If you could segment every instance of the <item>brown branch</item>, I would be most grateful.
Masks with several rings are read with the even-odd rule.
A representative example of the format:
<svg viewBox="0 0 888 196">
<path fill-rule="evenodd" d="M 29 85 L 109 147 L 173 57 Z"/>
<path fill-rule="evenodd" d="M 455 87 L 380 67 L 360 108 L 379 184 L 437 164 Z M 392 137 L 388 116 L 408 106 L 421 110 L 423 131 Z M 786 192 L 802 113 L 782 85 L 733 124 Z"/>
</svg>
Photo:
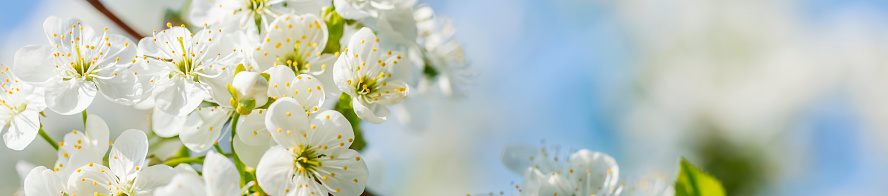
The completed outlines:
<svg viewBox="0 0 888 196">
<path fill-rule="evenodd" d="M 101 13 L 114 23 L 121 28 L 132 37 L 136 40 L 140 40 L 144 37 L 138 33 L 132 28 L 111 12 L 98 0 L 85 0 L 88 2 L 98 11 Z"/>
</svg>

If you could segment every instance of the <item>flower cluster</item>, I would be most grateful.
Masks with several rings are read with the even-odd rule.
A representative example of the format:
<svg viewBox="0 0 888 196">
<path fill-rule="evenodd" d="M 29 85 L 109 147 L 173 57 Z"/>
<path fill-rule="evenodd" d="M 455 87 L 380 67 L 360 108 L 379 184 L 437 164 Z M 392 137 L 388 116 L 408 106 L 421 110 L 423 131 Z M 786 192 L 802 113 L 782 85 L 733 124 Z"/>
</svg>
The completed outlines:
<svg viewBox="0 0 888 196">
<path fill-rule="evenodd" d="M 0 65 L 0 102 L 6 107 L 0 116 L 5 122 L 3 140 L 10 149 L 22 150 L 39 135 L 56 148 L 59 157 L 54 165 L 35 167 L 26 177 L 23 191 L 28 195 L 312 195 L 361 195 L 368 181 L 369 171 L 359 151 L 364 146 L 358 127 L 362 121 L 378 124 L 387 121 L 393 112 L 388 107 L 400 104 L 413 92 L 423 93 L 436 88 L 445 96 L 458 97 L 460 87 L 467 85 L 471 79 L 461 47 L 452 37 L 454 31 L 449 22 L 435 17 L 431 8 L 411 2 L 333 0 L 198 0 L 192 2 L 183 23 L 152 32 L 150 36 L 132 38 L 111 33 L 108 28 L 96 29 L 76 19 L 47 18 L 43 24 L 48 43 L 23 47 L 15 55 L 14 66 Z M 124 131 L 112 142 L 111 131 L 102 118 L 86 112 L 98 94 L 115 103 L 151 109 L 151 131 L 132 129 Z M 83 114 L 83 129 L 68 132 L 62 141 L 56 142 L 42 128 L 40 116 L 45 108 L 62 115 Z M 163 160 L 153 155 L 149 147 L 171 139 L 181 141 L 182 151 Z M 231 149 L 221 149 L 220 141 L 230 142 Z"/>
<path fill-rule="evenodd" d="M 624 181 L 620 181 L 620 170 L 614 158 L 606 154 L 583 149 L 575 152 L 560 161 L 558 153 L 549 151 L 545 148 L 537 148 L 525 145 L 513 145 L 505 148 L 501 158 L 504 165 L 511 171 L 524 177 L 522 183 L 513 187 L 521 196 L 577 195 L 618 196 L 644 195 L 649 196 L 669 196 L 674 195 L 673 186 L 668 181 L 658 177 L 646 177 L 628 184 Z"/>
</svg>

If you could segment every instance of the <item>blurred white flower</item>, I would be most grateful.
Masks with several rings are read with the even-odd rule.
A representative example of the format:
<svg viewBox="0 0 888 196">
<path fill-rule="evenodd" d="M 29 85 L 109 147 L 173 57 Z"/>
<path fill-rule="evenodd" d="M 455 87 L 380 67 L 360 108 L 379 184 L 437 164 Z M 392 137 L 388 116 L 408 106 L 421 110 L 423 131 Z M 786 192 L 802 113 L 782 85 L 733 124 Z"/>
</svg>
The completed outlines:
<svg viewBox="0 0 888 196">
<path fill-rule="evenodd" d="M 218 80 L 231 80 L 232 66 L 237 59 L 234 50 L 237 38 L 231 38 L 240 34 L 224 32 L 220 29 L 205 28 L 193 35 L 189 30 L 183 27 L 172 27 L 150 37 L 143 38 L 139 43 L 139 51 L 142 56 L 142 64 L 138 73 L 142 83 L 152 88 L 156 108 L 170 115 L 183 116 L 196 109 L 203 100 L 210 97 L 209 90 L 213 88 L 225 91 L 225 84 Z M 225 103 L 228 99 L 216 101 Z"/>
<path fill-rule="evenodd" d="M 146 167 L 147 163 L 145 158 L 148 150 L 148 143 L 146 135 L 140 130 L 131 129 L 123 132 L 115 141 L 108 157 L 110 168 L 100 164 L 94 163 L 90 163 L 79 168 L 67 179 L 67 192 L 71 195 L 92 195 L 96 194 L 107 195 L 113 194 L 118 195 L 124 194 L 137 196 L 142 195 L 151 195 L 156 188 L 166 185 L 176 173 L 175 169 L 163 164 Z"/>
<path fill-rule="evenodd" d="M 189 14 L 189 19 L 192 24 L 209 24 L 213 25 L 229 23 L 237 24 L 241 28 L 250 33 L 256 34 L 266 30 L 270 21 L 277 16 L 284 14 L 297 14 L 312 13 L 317 14 L 323 4 L 323 1 L 315 0 L 198 0 L 192 2 Z"/>
<path fill-rule="evenodd" d="M 386 106 L 396 104 L 403 100 L 408 94 L 408 87 L 405 81 L 392 78 L 393 69 L 398 66 L 409 66 L 404 64 L 399 65 L 402 56 L 397 52 L 379 50 L 379 41 L 370 29 L 362 27 L 351 39 L 345 51 L 335 63 L 334 74 L 334 81 L 340 90 L 351 96 L 354 109 L 358 117 L 369 122 L 378 124 L 384 122 L 391 113 Z"/>
<path fill-rule="evenodd" d="M 336 12 L 342 17 L 347 19 L 358 20 L 363 19 L 367 17 L 378 17 L 379 13 L 377 12 L 381 9 L 391 9 L 394 5 L 392 2 L 383 0 L 333 0 L 333 4 L 336 9 Z"/>
<path fill-rule="evenodd" d="M 65 195 L 65 184 L 63 179 L 51 170 L 50 170 L 43 166 L 38 166 L 30 171 L 25 179 L 24 184 L 24 191 L 25 195 L 57 196 L 61 196 Z"/>
<path fill-rule="evenodd" d="M 3 91 L 0 95 L 0 104 L 6 107 L 0 111 L 0 120 L 2 120 L 3 126 L 0 133 L 7 132 L 2 136 L 7 147 L 14 150 L 21 150 L 28 146 L 36 137 L 40 128 L 39 113 L 47 107 L 44 102 L 42 89 L 36 88 L 22 82 L 9 71 L 9 68 L 0 63 L 0 87 Z"/>
<path fill-rule="evenodd" d="M 354 140 L 354 134 L 351 126 L 342 114 L 330 110 L 321 112 L 310 119 L 303 113 L 304 109 L 297 101 L 291 98 L 280 98 L 270 106 L 269 113 L 266 119 L 266 124 L 274 139 L 279 145 L 270 148 L 261 159 L 256 170 L 258 182 L 264 191 L 272 195 L 328 195 L 358 195 L 363 192 L 369 175 L 366 164 L 359 156 L 358 152 L 349 148 Z"/>
<path fill-rule="evenodd" d="M 422 67 L 422 72 L 425 79 L 433 82 L 443 94 L 449 97 L 461 97 L 465 95 L 461 88 L 472 83 L 472 78 L 474 74 L 470 71 L 462 46 L 453 36 L 457 30 L 452 25 L 450 20 L 436 18 L 433 11 L 430 7 L 425 6 L 417 9 L 414 13 L 419 31 L 419 37 L 418 42 L 421 46 L 421 59 L 425 63 Z"/>
<path fill-rule="evenodd" d="M 623 186 L 618 183 L 619 169 L 614 159 L 608 155 L 583 149 L 572 154 L 568 160 L 558 163 L 558 156 L 552 156 L 545 148 L 539 149 L 524 145 L 513 145 L 506 148 L 503 153 L 502 160 L 506 167 L 517 174 L 522 174 L 521 195 L 532 196 L 565 195 L 598 195 L 602 196 L 615 195 L 620 195 Z"/>
<path fill-rule="evenodd" d="M 57 155 L 58 158 L 55 164 L 54 170 L 58 172 L 62 179 L 66 179 L 78 168 L 89 163 L 97 163 L 101 162 L 109 147 L 109 128 L 105 121 L 97 115 L 91 114 L 87 116 L 84 131 L 79 131 L 75 130 L 66 134 L 63 141 L 59 143 L 59 147 Z"/>
<path fill-rule="evenodd" d="M 278 80 L 274 77 L 281 76 L 287 78 L 291 78 L 298 74 L 310 74 L 320 79 L 328 94 L 334 97 L 340 93 L 333 83 L 332 70 L 325 69 L 334 65 L 337 57 L 333 54 L 321 54 L 328 41 L 328 30 L 326 24 L 314 14 L 298 15 L 291 15 L 287 14 L 279 17 L 272 23 L 265 37 L 253 53 L 255 59 L 261 70 L 269 70 L 265 72 L 272 75 L 272 80 Z M 290 75 L 278 75 L 268 69 L 279 66 L 288 67 Z"/>
<path fill-rule="evenodd" d="M 172 195 L 191 196 L 238 196 L 242 195 L 240 188 L 240 175 L 233 162 L 226 157 L 210 150 L 207 154 L 204 160 L 202 177 L 195 172 L 180 172 L 173 177 L 168 185 L 158 188 L 153 195 L 162 196 Z"/>
<path fill-rule="evenodd" d="M 68 115 L 80 112 L 87 108 L 92 102 L 97 90 L 102 92 L 108 99 L 118 103 L 128 105 L 140 100 L 142 93 L 142 88 L 134 74 L 129 68 L 131 64 L 130 59 L 135 56 L 136 52 L 131 45 L 131 39 L 118 35 L 107 33 L 107 27 L 100 35 L 90 26 L 81 24 L 80 20 L 74 19 L 64 20 L 51 16 L 44 21 L 44 30 L 50 45 L 28 45 L 16 52 L 15 59 L 16 65 L 14 69 L 15 74 L 24 81 L 46 86 L 46 102 L 51 110 L 64 115 Z"/>
<path fill-rule="evenodd" d="M 640 180 L 630 183 L 626 183 L 620 195 L 627 196 L 671 196 L 675 195 L 674 185 L 676 180 L 666 180 L 664 176 L 659 176 L 653 175 L 651 176 L 643 176 Z"/>
</svg>

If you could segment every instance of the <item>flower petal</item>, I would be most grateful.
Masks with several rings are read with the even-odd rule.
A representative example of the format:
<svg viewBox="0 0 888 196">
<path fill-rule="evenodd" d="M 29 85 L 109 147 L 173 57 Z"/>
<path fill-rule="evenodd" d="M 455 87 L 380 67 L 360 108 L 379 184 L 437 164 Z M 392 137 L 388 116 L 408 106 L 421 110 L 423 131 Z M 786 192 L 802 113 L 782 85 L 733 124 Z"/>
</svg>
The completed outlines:
<svg viewBox="0 0 888 196">
<path fill-rule="evenodd" d="M 208 152 L 204 161 L 203 177 L 208 187 L 207 188 L 209 195 L 228 196 L 240 196 L 240 180 L 241 178 L 233 162 L 226 157 L 212 151 Z"/>
<path fill-rule="evenodd" d="M 280 98 L 269 106 L 268 115 L 265 120 L 267 128 L 276 142 L 286 148 L 292 148 L 297 147 L 301 144 L 307 144 L 307 130 L 309 127 L 309 121 L 305 111 L 299 103 L 295 99 L 284 97 L 286 98 Z"/>
<path fill-rule="evenodd" d="M 90 145 L 97 151 L 94 151 L 103 155 L 108 151 L 109 145 L 107 145 L 109 140 L 109 129 L 107 124 L 100 116 L 93 114 L 89 114 L 86 119 L 85 130 L 86 134 L 89 139 Z"/>
<path fill-rule="evenodd" d="M 205 196 L 207 195 L 205 186 L 201 179 L 198 175 L 194 174 L 185 174 L 179 173 L 174 176 L 170 181 L 168 185 L 161 187 L 157 188 L 154 192 L 155 195 L 169 195 L 192 196 Z"/>
<path fill-rule="evenodd" d="M 70 195 L 92 195 L 97 194 L 108 195 L 119 192 L 115 188 L 126 182 L 121 182 L 114 174 L 109 168 L 97 163 L 91 163 L 91 165 L 82 166 L 67 179 L 67 188 L 66 193 Z"/>
<path fill-rule="evenodd" d="M 36 136 L 38 132 L 40 126 L 38 113 L 34 111 L 25 111 L 13 117 L 9 125 L 8 130 L 3 136 L 4 141 L 7 147 L 14 150 L 21 150 L 28 146 L 32 142 Z"/>
<path fill-rule="evenodd" d="M 61 179 L 54 173 L 50 170 L 42 166 L 38 166 L 30 171 L 25 178 L 24 183 L 24 189 L 25 195 L 63 195 L 64 187 Z"/>
<path fill-rule="evenodd" d="M 290 83 L 293 83 L 289 87 L 290 91 L 286 95 L 288 97 L 292 97 L 298 101 L 301 105 L 305 107 L 305 110 L 309 110 L 313 112 L 318 110 L 314 110 L 315 107 L 319 107 L 323 104 L 325 97 L 324 88 L 322 88 L 323 85 L 320 80 L 313 76 L 305 74 L 301 74 L 292 80 Z"/>
<path fill-rule="evenodd" d="M 302 185 L 296 187 L 295 190 L 290 190 L 287 196 L 297 196 L 318 195 L 328 195 L 328 189 L 321 184 L 320 184 L 314 179 L 307 176 L 302 175 L 298 175 L 294 177 L 293 182 L 295 184 Z"/>
<path fill-rule="evenodd" d="M 273 66 L 264 72 L 269 74 L 269 89 L 268 93 L 269 97 L 278 98 L 283 97 L 289 93 L 292 93 L 286 84 L 290 82 L 295 78 L 295 74 L 289 67 L 283 66 Z"/>
<path fill-rule="evenodd" d="M 148 146 L 147 136 L 140 130 L 134 129 L 130 129 L 123 132 L 115 141 L 109 155 L 109 165 L 115 175 L 126 181 L 130 181 L 138 175 L 138 171 L 137 167 L 141 168 L 146 165 L 145 158 L 147 154 Z"/>
<path fill-rule="evenodd" d="M 390 115 L 390 111 L 388 109 L 385 105 L 373 103 L 366 105 L 359 99 L 353 97 L 352 103 L 354 108 L 354 110 L 358 117 L 370 123 L 379 124 L 387 120 L 388 116 Z"/>
<path fill-rule="evenodd" d="M 528 168 L 534 167 L 533 162 L 536 159 L 542 159 L 546 157 L 537 156 L 540 149 L 528 145 L 522 144 L 513 144 L 505 147 L 501 156 L 501 160 L 504 165 L 511 171 L 516 174 L 524 174 Z"/>
<path fill-rule="evenodd" d="M 340 95 L 342 91 L 338 87 L 334 81 L 334 77 L 333 74 L 334 70 L 332 67 L 335 63 L 338 58 L 337 56 L 330 54 L 323 54 L 318 58 L 314 59 L 308 62 L 313 66 L 310 67 L 311 73 L 317 77 L 323 85 L 325 93 L 330 96 L 336 96 Z"/>
<path fill-rule="evenodd" d="M 367 167 L 364 161 L 359 157 L 360 155 L 357 151 L 350 149 L 340 148 L 331 152 L 330 156 L 320 159 L 324 167 L 318 168 L 317 174 L 322 175 L 317 177 L 323 179 L 320 181 L 330 188 L 330 192 L 335 195 L 360 195 L 364 190 L 369 174 Z M 336 175 L 331 175 L 332 172 Z"/>
<path fill-rule="evenodd" d="M 44 82 L 57 74 L 54 68 L 55 64 L 52 60 L 52 54 L 54 53 L 51 46 L 47 45 L 28 45 L 18 50 L 15 55 L 14 60 L 15 65 L 13 69 L 14 74 L 23 81 L 36 83 L 39 82 Z"/>
<path fill-rule="evenodd" d="M 201 121 L 199 113 L 194 112 L 184 117 L 177 116 L 168 114 L 163 112 L 158 109 L 154 109 L 152 113 L 152 128 L 155 134 L 162 137 L 171 137 L 175 136 L 179 134 L 181 130 L 196 129 Z"/>
<path fill-rule="evenodd" d="M 54 84 L 47 87 L 45 97 L 46 102 L 49 108 L 57 113 L 64 115 L 70 115 L 82 112 L 84 110 L 91 104 L 96 95 L 97 89 L 93 82 L 88 82 L 81 79 L 72 79 L 67 81 L 61 80 Z"/>
<path fill-rule="evenodd" d="M 271 146 L 268 144 L 271 139 L 270 133 L 269 133 L 265 124 L 265 119 L 267 113 L 265 109 L 261 109 L 259 110 L 255 110 L 249 115 L 244 115 L 240 116 L 237 126 L 237 135 L 240 141 L 246 144 L 255 146 L 256 145 L 260 145 Z"/>
<path fill-rule="evenodd" d="M 348 149 L 354 140 L 354 131 L 349 121 L 339 112 L 331 110 L 327 110 L 322 112 L 315 114 L 311 122 L 313 129 L 309 130 L 310 138 L 308 145 L 313 147 L 316 146 L 321 149 L 317 152 L 324 154 L 340 148 Z"/>
<path fill-rule="evenodd" d="M 273 146 L 262 157 L 256 169 L 257 180 L 260 187 L 267 193 L 271 195 L 286 195 L 287 190 L 291 190 L 294 186 L 293 182 L 291 179 L 294 173 L 294 161 L 289 151 L 280 146 Z"/>
<path fill-rule="evenodd" d="M 101 75 L 111 76 L 112 77 L 107 79 L 97 78 L 94 79 L 95 83 L 98 88 L 107 99 L 123 105 L 132 105 L 139 101 L 142 97 L 143 89 L 137 78 L 132 69 L 118 68 L 116 69 L 105 69 L 100 72 Z"/>
<path fill-rule="evenodd" d="M 173 177 L 177 173 L 172 167 L 162 164 L 155 165 L 145 168 L 138 172 L 137 176 L 134 181 L 132 187 L 133 192 L 136 192 L 137 195 L 145 194 L 149 194 L 153 192 L 157 188 L 168 184 Z"/>
<path fill-rule="evenodd" d="M 597 194 L 602 191 L 606 193 L 612 192 L 616 185 L 618 185 L 619 169 L 615 160 L 610 156 L 606 154 L 583 149 L 572 154 L 569 161 L 570 165 L 569 165 L 575 172 L 569 174 L 571 179 L 584 178 L 583 182 L 578 186 L 579 192 L 585 195 L 592 194 Z M 597 187 L 605 187 L 601 189 Z"/>
<path fill-rule="evenodd" d="M 255 145 L 246 144 L 241 140 L 237 140 L 233 141 L 234 148 L 237 153 L 240 160 L 244 165 L 256 168 L 261 158 L 270 147 L 275 144 L 273 140 L 268 136 L 266 136 L 266 140 Z"/>
<path fill-rule="evenodd" d="M 219 107 L 221 108 L 203 108 L 197 111 L 201 117 L 201 121 L 200 125 L 194 128 L 186 129 L 181 130 L 179 134 L 182 143 L 191 150 L 197 152 L 202 152 L 210 149 L 219 138 L 223 131 L 224 133 L 223 127 L 228 119 L 229 115 L 229 110 Z"/>
<path fill-rule="evenodd" d="M 170 82 L 170 83 L 155 90 L 155 103 L 157 108 L 166 113 L 178 116 L 184 116 L 197 108 L 198 106 L 207 96 L 200 84 L 192 81 L 185 81 L 184 78 L 178 77 L 173 77 Z"/>
</svg>

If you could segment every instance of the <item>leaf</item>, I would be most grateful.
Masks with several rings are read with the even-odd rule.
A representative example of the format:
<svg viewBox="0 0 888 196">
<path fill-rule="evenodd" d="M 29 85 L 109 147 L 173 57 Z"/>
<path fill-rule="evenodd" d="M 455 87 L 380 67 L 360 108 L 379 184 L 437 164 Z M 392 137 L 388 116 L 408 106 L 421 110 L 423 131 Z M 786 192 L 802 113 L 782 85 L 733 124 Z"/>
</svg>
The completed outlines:
<svg viewBox="0 0 888 196">
<path fill-rule="evenodd" d="M 678 178 L 675 183 L 675 196 L 722 196 L 726 195 L 723 187 L 720 181 L 699 169 L 682 157 L 681 165 L 681 171 Z"/>
</svg>

